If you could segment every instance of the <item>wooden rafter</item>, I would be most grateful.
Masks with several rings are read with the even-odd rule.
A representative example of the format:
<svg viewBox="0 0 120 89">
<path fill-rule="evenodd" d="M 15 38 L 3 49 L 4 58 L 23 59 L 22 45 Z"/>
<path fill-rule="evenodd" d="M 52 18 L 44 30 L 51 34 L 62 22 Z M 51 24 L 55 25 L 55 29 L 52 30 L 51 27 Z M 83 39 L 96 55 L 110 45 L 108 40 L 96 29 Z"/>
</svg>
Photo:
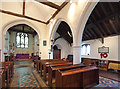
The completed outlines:
<svg viewBox="0 0 120 89">
<path fill-rule="evenodd" d="M 88 28 L 88 32 L 92 34 L 96 39 L 97 37 L 97 36 L 95 32 L 93 32 L 95 31 L 90 28 L 91 31 L 90 32 Z"/>
<path fill-rule="evenodd" d="M 90 33 L 89 32 L 87 28 L 85 31 L 85 33 L 89 35 L 90 38 L 92 38 L 92 34 Z"/>
<path fill-rule="evenodd" d="M 92 35 L 92 38 L 90 40 L 94 39 L 98 38 L 102 38 L 103 39 L 105 37 L 111 36 L 115 36 L 120 34 L 120 27 L 119 22 L 120 24 L 120 17 L 119 19 L 120 12 L 118 11 L 119 7 L 118 8 L 118 3 L 105 3 L 99 2 L 95 9 L 94 10 L 89 18 L 89 19 L 85 28 L 85 30 L 83 34 L 88 34 L 90 35 L 88 36 Z M 88 38 L 84 35 L 83 40 L 88 40 L 90 39 L 86 39 Z M 103 12 L 103 14 L 100 13 Z"/>
<path fill-rule="evenodd" d="M 23 14 L 25 17 L 25 0 L 23 0 Z"/>
<path fill-rule="evenodd" d="M 19 14 L 8 11 L 2 10 L 0 8 L 0 12 L 10 15 L 11 15 L 24 18 L 28 19 L 39 22 L 46 24 L 46 22 L 40 20 L 30 17 Z"/>
<path fill-rule="evenodd" d="M 15 32 L 20 32 L 30 34 L 36 34 L 32 32 L 27 32 L 22 30 L 14 29 L 8 31 L 10 32 L 14 31 Z"/>
<path fill-rule="evenodd" d="M 99 31 L 101 30 L 96 27 L 98 26 L 95 26 L 96 31 L 98 32 L 101 38 L 103 38 L 104 37 L 101 31 Z"/>
<path fill-rule="evenodd" d="M 90 39 L 90 36 L 84 32 L 83 35 L 86 36 L 87 39 Z"/>
<path fill-rule="evenodd" d="M 115 27 L 113 22 L 110 20 L 109 21 L 109 22 L 113 29 L 116 34 L 118 34 L 117 28 Z"/>
<path fill-rule="evenodd" d="M 46 23 L 47 25 L 50 21 L 50 20 L 54 18 L 62 9 L 62 7 L 63 9 L 65 5 L 66 6 L 70 0 L 66 0 L 65 3 L 64 1 L 60 7 L 60 9 L 57 9 L 57 10 L 52 16 Z"/>
<path fill-rule="evenodd" d="M 43 4 L 53 8 L 56 9 L 60 9 L 60 6 L 57 5 L 49 1 L 45 0 L 44 1 L 42 0 L 34 0 L 36 1 Z"/>
<path fill-rule="evenodd" d="M 108 6 L 109 5 L 112 12 L 114 12 L 114 10 L 111 4 L 110 3 L 112 2 L 108 2 Z"/>
<path fill-rule="evenodd" d="M 91 16 L 94 22 L 96 21 L 96 19 L 93 13 Z"/>
<path fill-rule="evenodd" d="M 23 25 L 22 28 L 23 33 L 25 28 Z"/>
<path fill-rule="evenodd" d="M 118 13 L 119 12 L 113 12 L 115 13 L 105 16 L 105 17 L 95 21 L 92 23 L 96 23 L 97 24 L 103 22 L 107 20 L 110 20 L 108 19 L 114 16 L 119 16 Z M 94 17 L 94 16 L 93 15 L 93 17 Z"/>
<path fill-rule="evenodd" d="M 102 10 L 106 17 L 107 13 L 108 12 L 106 12 L 102 3 L 99 3 Z"/>
<path fill-rule="evenodd" d="M 98 10 L 96 8 L 95 12 L 99 18 L 100 20 L 101 16 Z"/>
<path fill-rule="evenodd" d="M 95 23 L 91 23 L 93 24 L 90 24 L 86 27 L 90 28 L 95 29 L 97 33 L 99 33 L 102 39 L 103 37 L 103 35 L 101 31 L 97 26 Z"/>
<path fill-rule="evenodd" d="M 108 33 L 111 35 L 112 33 L 105 22 L 103 22 L 103 24 L 105 27 Z"/>
<path fill-rule="evenodd" d="M 65 2 L 63 2 L 63 4 L 61 6 L 59 6 L 51 2 L 48 2 L 47 0 L 44 0 L 44 2 L 42 1 L 42 2 L 40 2 L 41 0 L 35 0 L 41 3 L 43 3 L 53 8 L 57 9 L 57 11 L 52 15 L 52 17 L 46 22 L 28 16 L 25 16 L 25 0 L 23 0 L 23 13 L 22 14 L 17 14 L 18 13 L 10 12 L 10 11 L 5 11 L 5 10 L 0 9 L 0 11 L 1 13 L 8 14 L 8 15 L 13 15 L 13 16 L 22 17 L 22 18 L 30 19 L 30 20 L 37 21 L 37 22 L 40 22 L 45 24 L 49 24 L 50 20 L 53 19 L 70 0 L 67 0 Z M 47 1 L 46 3 L 45 1 Z"/>
<path fill-rule="evenodd" d="M 105 37 L 106 35 L 107 37 L 107 34 L 100 24 L 96 24 L 97 27 L 99 27 L 97 28 L 101 30 Z"/>
<path fill-rule="evenodd" d="M 99 33 L 101 38 L 103 38 L 103 35 L 101 31 L 97 26 L 94 22 L 94 24 L 92 23 L 90 24 L 88 24 L 87 27 L 88 28 L 90 29 L 91 28 L 95 30 L 96 30 L 97 33 Z"/>
</svg>

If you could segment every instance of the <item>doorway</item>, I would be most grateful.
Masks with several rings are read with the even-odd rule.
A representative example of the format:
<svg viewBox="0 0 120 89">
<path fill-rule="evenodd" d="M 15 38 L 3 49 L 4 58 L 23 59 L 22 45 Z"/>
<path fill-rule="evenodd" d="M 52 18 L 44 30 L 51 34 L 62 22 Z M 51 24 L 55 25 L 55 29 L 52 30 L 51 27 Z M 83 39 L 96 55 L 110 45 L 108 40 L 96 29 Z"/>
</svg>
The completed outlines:
<svg viewBox="0 0 120 89">
<path fill-rule="evenodd" d="M 57 49 L 59 48 L 55 45 L 53 48 L 53 58 L 56 59 L 61 59 L 61 49 Z"/>
</svg>

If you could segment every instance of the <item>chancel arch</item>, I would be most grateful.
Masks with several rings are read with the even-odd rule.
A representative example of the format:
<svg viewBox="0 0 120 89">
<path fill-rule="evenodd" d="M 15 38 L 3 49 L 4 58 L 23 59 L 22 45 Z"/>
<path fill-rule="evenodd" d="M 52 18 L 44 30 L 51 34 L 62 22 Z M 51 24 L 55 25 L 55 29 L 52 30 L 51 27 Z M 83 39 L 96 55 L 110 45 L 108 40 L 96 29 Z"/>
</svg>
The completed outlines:
<svg viewBox="0 0 120 89">
<path fill-rule="evenodd" d="M 2 33 L 2 40 L 3 38 L 2 42 L 3 40 L 2 45 L 2 53 L 3 51 L 2 59 L 4 59 L 0 61 L 5 61 L 4 56 L 5 56 L 4 53 L 5 49 L 5 45 L 6 43 L 4 39 L 6 38 L 6 32 L 7 34 L 10 30 L 10 28 L 15 27 L 19 26 L 18 27 L 18 28 L 11 29 L 16 32 L 15 37 L 15 41 L 12 45 L 13 47 L 14 45 L 16 49 L 16 39 L 17 33 L 24 34 L 23 37 L 24 39 L 23 40 L 25 43 L 25 39 L 28 39 L 26 38 L 30 39 L 29 38 L 28 34 L 29 34 L 33 35 L 33 39 L 34 38 L 37 37 L 36 39 L 37 39 L 36 47 L 38 47 L 36 49 L 39 49 L 39 50 L 32 52 L 36 55 L 40 55 L 39 52 L 40 54 L 40 44 L 39 46 L 40 38 L 41 37 L 40 34 L 39 28 L 38 30 L 34 25 L 27 21 L 23 20 L 18 20 L 20 21 L 13 21 L 9 23 L 6 25 L 5 24 L 2 31 L 3 35 Z M 25 31 L 24 32 L 24 27 L 25 25 L 26 29 L 29 29 L 29 33 L 27 30 Z M 34 30 L 33 33 L 30 31 Z M 20 42 L 21 40 L 21 35 L 20 37 Z M 33 34 L 35 31 L 35 34 L 34 35 Z M 26 33 L 27 33 L 27 37 L 26 37 Z M 28 45 L 29 47 L 29 43 L 30 43 L 29 41 Z M 25 48 L 25 44 L 24 47 L 22 48 Z M 19 29 L 21 30 L 16 30 Z M 35 40 L 34 43 L 35 45 Z M 10 49 L 9 52 L 10 54 Z M 35 46 L 34 48 L 35 50 Z M 27 50 L 26 52 L 28 52 Z"/>
</svg>

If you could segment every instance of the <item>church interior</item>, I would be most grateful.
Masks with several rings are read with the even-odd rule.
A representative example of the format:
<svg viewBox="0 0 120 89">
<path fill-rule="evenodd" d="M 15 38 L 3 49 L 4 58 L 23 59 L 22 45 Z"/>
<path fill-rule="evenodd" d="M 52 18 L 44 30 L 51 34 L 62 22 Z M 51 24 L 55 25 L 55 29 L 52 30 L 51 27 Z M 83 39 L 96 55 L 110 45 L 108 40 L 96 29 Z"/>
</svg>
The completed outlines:
<svg viewBox="0 0 120 89">
<path fill-rule="evenodd" d="M 104 0 L 0 0 L 0 89 L 7 88 L 41 88 L 39 89 L 46 88 L 54 88 L 52 89 L 61 88 L 61 89 L 66 88 L 93 89 L 99 88 L 103 89 L 107 88 L 120 89 L 120 0 L 110 0 L 112 1 Z"/>
</svg>

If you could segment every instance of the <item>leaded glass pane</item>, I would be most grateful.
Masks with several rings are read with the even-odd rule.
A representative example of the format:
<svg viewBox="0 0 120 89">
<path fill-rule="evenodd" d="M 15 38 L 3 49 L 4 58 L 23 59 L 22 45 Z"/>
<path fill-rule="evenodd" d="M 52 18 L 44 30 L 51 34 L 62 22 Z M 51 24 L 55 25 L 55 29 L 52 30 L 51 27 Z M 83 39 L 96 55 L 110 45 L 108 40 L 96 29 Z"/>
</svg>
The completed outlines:
<svg viewBox="0 0 120 89">
<path fill-rule="evenodd" d="M 28 48 L 28 35 L 26 33 L 25 38 L 25 48 Z"/>
<path fill-rule="evenodd" d="M 19 47 L 24 48 L 28 48 L 28 34 L 24 33 L 17 33 L 16 38 L 16 46 Z"/>
<path fill-rule="evenodd" d="M 21 37 L 21 48 L 24 48 L 24 34 L 22 32 Z"/>
<path fill-rule="evenodd" d="M 16 39 L 17 43 L 16 46 L 19 47 L 20 47 L 20 33 L 17 33 L 17 35 Z"/>
</svg>

